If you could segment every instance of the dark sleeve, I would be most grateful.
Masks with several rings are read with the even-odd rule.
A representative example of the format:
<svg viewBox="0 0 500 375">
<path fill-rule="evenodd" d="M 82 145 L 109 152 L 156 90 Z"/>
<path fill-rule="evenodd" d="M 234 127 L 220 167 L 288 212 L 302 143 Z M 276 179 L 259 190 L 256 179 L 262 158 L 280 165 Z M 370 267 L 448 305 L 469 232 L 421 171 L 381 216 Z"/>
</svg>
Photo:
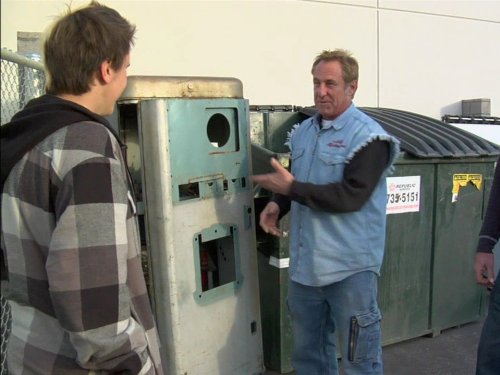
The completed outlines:
<svg viewBox="0 0 500 375">
<path fill-rule="evenodd" d="M 491 253 L 499 239 L 500 235 L 500 158 L 496 166 L 492 187 L 486 213 L 480 233 L 477 248 L 477 252 L 482 252 Z"/>
<path fill-rule="evenodd" d="M 279 219 L 280 219 L 288 213 L 291 207 L 291 200 L 289 196 L 274 193 L 271 199 L 271 201 L 275 202 L 279 206 L 280 210 Z"/>
<path fill-rule="evenodd" d="M 380 140 L 374 140 L 358 151 L 353 157 L 349 163 L 345 165 L 343 178 L 340 182 L 322 185 L 318 185 L 309 183 L 294 181 L 291 189 L 290 198 L 300 203 L 314 209 L 335 213 L 343 213 L 356 211 L 360 209 L 369 198 L 378 182 L 389 161 L 390 150 L 390 146 L 389 142 Z"/>
</svg>

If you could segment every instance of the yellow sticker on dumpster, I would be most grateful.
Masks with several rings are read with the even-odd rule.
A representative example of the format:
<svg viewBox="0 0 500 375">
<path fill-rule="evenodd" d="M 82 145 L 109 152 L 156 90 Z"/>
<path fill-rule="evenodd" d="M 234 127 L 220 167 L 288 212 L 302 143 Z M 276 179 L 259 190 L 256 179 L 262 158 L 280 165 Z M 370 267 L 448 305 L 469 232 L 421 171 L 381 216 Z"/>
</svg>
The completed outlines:
<svg viewBox="0 0 500 375">
<path fill-rule="evenodd" d="M 472 183 L 478 190 L 481 190 L 482 182 L 483 179 L 482 174 L 454 174 L 453 177 L 452 200 L 452 202 L 456 202 L 458 199 L 458 194 L 461 187 L 465 187 L 468 183 Z"/>
</svg>

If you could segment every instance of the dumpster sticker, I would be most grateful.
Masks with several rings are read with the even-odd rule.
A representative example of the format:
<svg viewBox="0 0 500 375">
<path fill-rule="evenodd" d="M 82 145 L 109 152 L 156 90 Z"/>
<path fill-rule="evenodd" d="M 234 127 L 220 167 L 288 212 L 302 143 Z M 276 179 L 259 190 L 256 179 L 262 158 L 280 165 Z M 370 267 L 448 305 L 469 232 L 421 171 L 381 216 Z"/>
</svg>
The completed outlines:
<svg viewBox="0 0 500 375">
<path fill-rule="evenodd" d="M 283 268 L 288 268 L 289 266 L 289 258 L 277 258 L 273 256 L 270 256 L 269 263 L 270 265 L 280 269 Z"/>
<path fill-rule="evenodd" d="M 469 182 L 473 184 L 478 190 L 481 190 L 482 180 L 482 174 L 453 174 L 452 200 L 452 202 L 456 202 L 458 199 L 458 194 L 461 187 L 465 187 Z"/>
<path fill-rule="evenodd" d="M 418 212 L 420 205 L 420 176 L 407 176 L 403 177 L 387 177 L 387 203 L 386 214 L 392 214 L 410 212 Z"/>
</svg>

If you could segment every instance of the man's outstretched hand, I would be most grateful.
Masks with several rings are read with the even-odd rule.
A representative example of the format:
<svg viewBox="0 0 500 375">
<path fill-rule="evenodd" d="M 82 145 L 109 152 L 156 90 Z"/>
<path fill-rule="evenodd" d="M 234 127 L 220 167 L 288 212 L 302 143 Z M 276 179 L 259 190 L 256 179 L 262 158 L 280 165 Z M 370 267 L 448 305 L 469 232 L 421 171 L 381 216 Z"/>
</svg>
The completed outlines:
<svg viewBox="0 0 500 375">
<path fill-rule="evenodd" d="M 283 195 L 289 195 L 292 183 L 294 179 L 293 175 L 285 168 L 273 157 L 270 162 L 275 172 L 265 174 L 257 175 L 252 176 L 252 181 L 258 184 L 265 189 L 269 191 Z"/>
</svg>

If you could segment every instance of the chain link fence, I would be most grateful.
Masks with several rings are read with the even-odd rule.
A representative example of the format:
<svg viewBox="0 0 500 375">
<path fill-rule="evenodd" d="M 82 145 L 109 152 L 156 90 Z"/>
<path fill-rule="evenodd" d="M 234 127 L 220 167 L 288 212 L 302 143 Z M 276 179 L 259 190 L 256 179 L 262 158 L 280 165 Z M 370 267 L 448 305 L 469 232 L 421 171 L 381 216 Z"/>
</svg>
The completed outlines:
<svg viewBox="0 0 500 375">
<path fill-rule="evenodd" d="M 2 48 L 1 51 L 1 126 L 9 122 L 13 115 L 26 105 L 28 101 L 43 94 L 45 86 L 45 76 L 39 56 L 35 55 L 29 56 L 30 58 L 23 56 Z M 8 373 L 6 362 L 6 352 L 7 344 L 10 332 L 10 306 L 0 293 L 0 322 L 1 326 L 0 365 L 0 375 L 7 375 Z"/>
<path fill-rule="evenodd" d="M 23 56 L 3 48 L 1 50 L 1 125 L 9 122 L 13 115 L 21 109 L 31 99 L 39 96 L 44 93 L 45 85 L 45 76 L 43 68 L 39 55 L 34 54 L 29 56 Z"/>
<path fill-rule="evenodd" d="M 1 321 L 1 346 L 0 348 L 1 352 L 0 375 L 6 375 L 8 374 L 6 362 L 6 357 L 7 343 L 10 332 L 10 307 L 8 303 L 4 298 L 0 296 Z"/>
</svg>

